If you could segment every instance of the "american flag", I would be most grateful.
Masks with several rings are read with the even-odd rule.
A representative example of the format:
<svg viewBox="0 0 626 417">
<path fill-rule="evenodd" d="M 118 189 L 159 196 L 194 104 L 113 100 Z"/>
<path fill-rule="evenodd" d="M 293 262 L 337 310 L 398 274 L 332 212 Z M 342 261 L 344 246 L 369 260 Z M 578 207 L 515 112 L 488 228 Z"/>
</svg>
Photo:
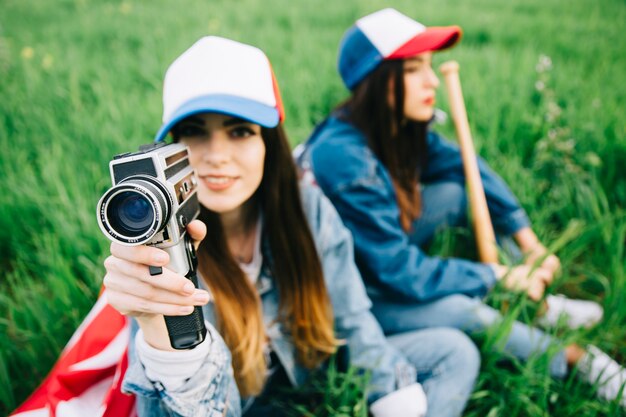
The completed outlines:
<svg viewBox="0 0 626 417">
<path fill-rule="evenodd" d="M 121 386 L 124 374 L 127 368 L 127 352 L 130 335 L 130 321 L 106 303 L 106 293 L 103 293 L 87 316 L 76 331 L 62 352 L 59 359 L 43 382 L 20 407 L 16 409 L 10 417 L 136 417 L 134 396 L 121 393 Z"/>
</svg>

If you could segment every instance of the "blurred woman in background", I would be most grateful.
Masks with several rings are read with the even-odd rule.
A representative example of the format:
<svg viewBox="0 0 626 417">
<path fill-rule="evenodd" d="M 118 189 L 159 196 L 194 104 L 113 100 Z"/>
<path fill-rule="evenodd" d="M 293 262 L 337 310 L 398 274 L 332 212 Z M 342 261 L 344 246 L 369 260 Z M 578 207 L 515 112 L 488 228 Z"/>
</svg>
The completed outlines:
<svg viewBox="0 0 626 417">
<path fill-rule="evenodd" d="M 427 255 L 424 249 L 440 227 L 467 225 L 464 172 L 458 147 L 431 130 L 439 81 L 432 67 L 433 53 L 454 46 L 462 36 L 460 27 L 427 27 L 393 9 L 384 9 L 359 19 L 344 35 L 339 49 L 339 69 L 343 82 L 351 91 L 351 96 L 315 129 L 299 159 L 301 165 L 312 174 L 355 238 L 355 258 L 373 303 L 372 310 L 387 334 L 448 325 L 472 333 L 483 331 L 502 318 L 499 312 L 481 300 L 499 281 L 507 289 L 527 292 L 530 298 L 539 301 L 560 265 L 559 259 L 548 252 L 532 229 L 527 215 L 505 183 L 480 159 L 479 166 L 489 209 L 497 233 L 519 262 L 526 255 L 525 262 L 512 267 L 498 264 L 486 264 L 455 258 L 445 259 Z M 620 395 L 626 374 L 621 366 L 594 346 L 585 349 L 570 344 L 552 358 L 550 368 L 552 375 L 563 378 L 571 367 L 577 366 L 584 379 L 592 384 L 599 381 L 598 395 L 612 400 Z M 539 330 L 515 321 L 506 344 L 505 350 L 524 360 L 535 352 L 546 352 L 553 339 Z M 592 324 L 601 319 L 602 311 L 595 303 L 552 298 L 549 313 L 554 320 L 565 306 L 578 320 L 573 325 Z"/>
</svg>

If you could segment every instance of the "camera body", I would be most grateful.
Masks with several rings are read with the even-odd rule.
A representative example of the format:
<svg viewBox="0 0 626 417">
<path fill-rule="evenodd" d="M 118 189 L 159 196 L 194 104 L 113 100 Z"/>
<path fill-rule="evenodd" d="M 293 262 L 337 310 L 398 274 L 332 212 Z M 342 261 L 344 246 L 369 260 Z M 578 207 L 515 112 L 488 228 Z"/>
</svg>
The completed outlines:
<svg viewBox="0 0 626 417">
<path fill-rule="evenodd" d="M 184 275 L 191 269 L 187 261 L 183 243 L 186 232 L 186 225 L 199 215 L 199 204 L 196 191 L 197 183 L 193 170 L 189 163 L 187 147 L 180 144 L 153 144 L 142 146 L 138 152 L 116 155 L 109 165 L 113 186 L 103 195 L 98 204 L 98 222 L 101 229 L 108 238 L 123 245 L 132 246 L 144 244 L 162 248 L 169 253 L 171 261 L 169 268 Z"/>
<path fill-rule="evenodd" d="M 109 167 L 113 186 L 102 195 L 97 206 L 97 218 L 100 229 L 110 240 L 126 246 L 148 245 L 160 248 L 168 252 L 170 258 L 169 269 L 187 277 L 198 287 L 196 272 L 197 263 L 194 246 L 186 230 L 186 225 L 199 215 L 200 207 L 197 195 L 197 182 L 193 169 L 190 164 L 187 146 L 180 144 L 157 143 L 143 146 L 136 152 L 117 155 L 110 162 Z M 193 313 L 188 316 L 177 316 L 165 317 L 172 348 L 183 349 L 192 347 L 203 341 L 206 333 L 201 307 L 196 306 Z M 157 267 L 150 267 L 151 275 L 161 274 L 161 270 Z"/>
</svg>

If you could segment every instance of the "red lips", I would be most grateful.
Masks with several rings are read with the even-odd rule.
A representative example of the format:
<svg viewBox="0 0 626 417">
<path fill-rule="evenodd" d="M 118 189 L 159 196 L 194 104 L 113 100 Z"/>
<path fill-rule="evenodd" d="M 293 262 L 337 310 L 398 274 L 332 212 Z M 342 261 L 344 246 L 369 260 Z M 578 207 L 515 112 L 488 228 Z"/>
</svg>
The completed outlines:
<svg viewBox="0 0 626 417">
<path fill-rule="evenodd" d="M 225 176 L 215 175 L 208 175 L 206 176 L 201 176 L 200 178 L 205 187 L 212 191 L 221 191 L 226 189 L 230 187 L 234 184 L 237 179 L 236 177 Z"/>
</svg>

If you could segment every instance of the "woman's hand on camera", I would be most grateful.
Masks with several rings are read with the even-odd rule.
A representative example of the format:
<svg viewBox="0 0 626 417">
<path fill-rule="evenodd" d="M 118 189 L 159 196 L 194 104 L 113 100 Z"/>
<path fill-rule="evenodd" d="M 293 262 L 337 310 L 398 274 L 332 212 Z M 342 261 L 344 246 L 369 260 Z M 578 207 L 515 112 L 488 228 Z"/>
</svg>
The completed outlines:
<svg viewBox="0 0 626 417">
<path fill-rule="evenodd" d="M 542 298 L 546 287 L 552 280 L 552 272 L 543 268 L 533 268 L 527 265 L 520 265 L 510 268 L 500 265 L 492 265 L 498 279 L 501 280 L 506 288 L 516 291 L 525 291 L 532 300 L 537 301 Z"/>
<path fill-rule="evenodd" d="M 169 255 L 164 251 L 155 247 L 143 246 L 125 246 L 115 243 L 111 243 L 111 254 L 104 263 L 107 272 L 104 279 L 108 302 L 122 314 L 147 319 L 156 316 L 165 315 L 174 316 L 191 314 L 195 305 L 205 305 L 209 300 L 209 295 L 207 291 L 196 289 L 191 281 L 183 276 L 165 267 L 169 262 Z M 188 225 L 187 229 L 193 239 L 198 242 L 202 240 L 206 233 L 206 227 L 202 222 L 195 220 Z M 160 275 L 150 276 L 148 265 L 163 267 Z"/>
<path fill-rule="evenodd" d="M 111 254 L 104 263 L 107 272 L 104 278 L 107 301 L 122 314 L 135 317 L 143 332 L 145 341 L 155 348 L 162 350 L 173 350 L 170 343 L 163 315 L 172 316 L 187 315 L 192 313 L 195 306 L 204 305 L 210 300 L 209 292 L 194 287 L 193 283 L 185 277 L 165 267 L 169 262 L 169 255 L 164 251 L 155 247 L 143 246 L 130 247 L 111 243 Z M 206 227 L 202 222 L 195 220 L 186 227 L 188 232 L 197 245 L 206 235 Z M 150 275 L 149 266 L 162 266 L 162 273 L 154 276 Z"/>
</svg>

